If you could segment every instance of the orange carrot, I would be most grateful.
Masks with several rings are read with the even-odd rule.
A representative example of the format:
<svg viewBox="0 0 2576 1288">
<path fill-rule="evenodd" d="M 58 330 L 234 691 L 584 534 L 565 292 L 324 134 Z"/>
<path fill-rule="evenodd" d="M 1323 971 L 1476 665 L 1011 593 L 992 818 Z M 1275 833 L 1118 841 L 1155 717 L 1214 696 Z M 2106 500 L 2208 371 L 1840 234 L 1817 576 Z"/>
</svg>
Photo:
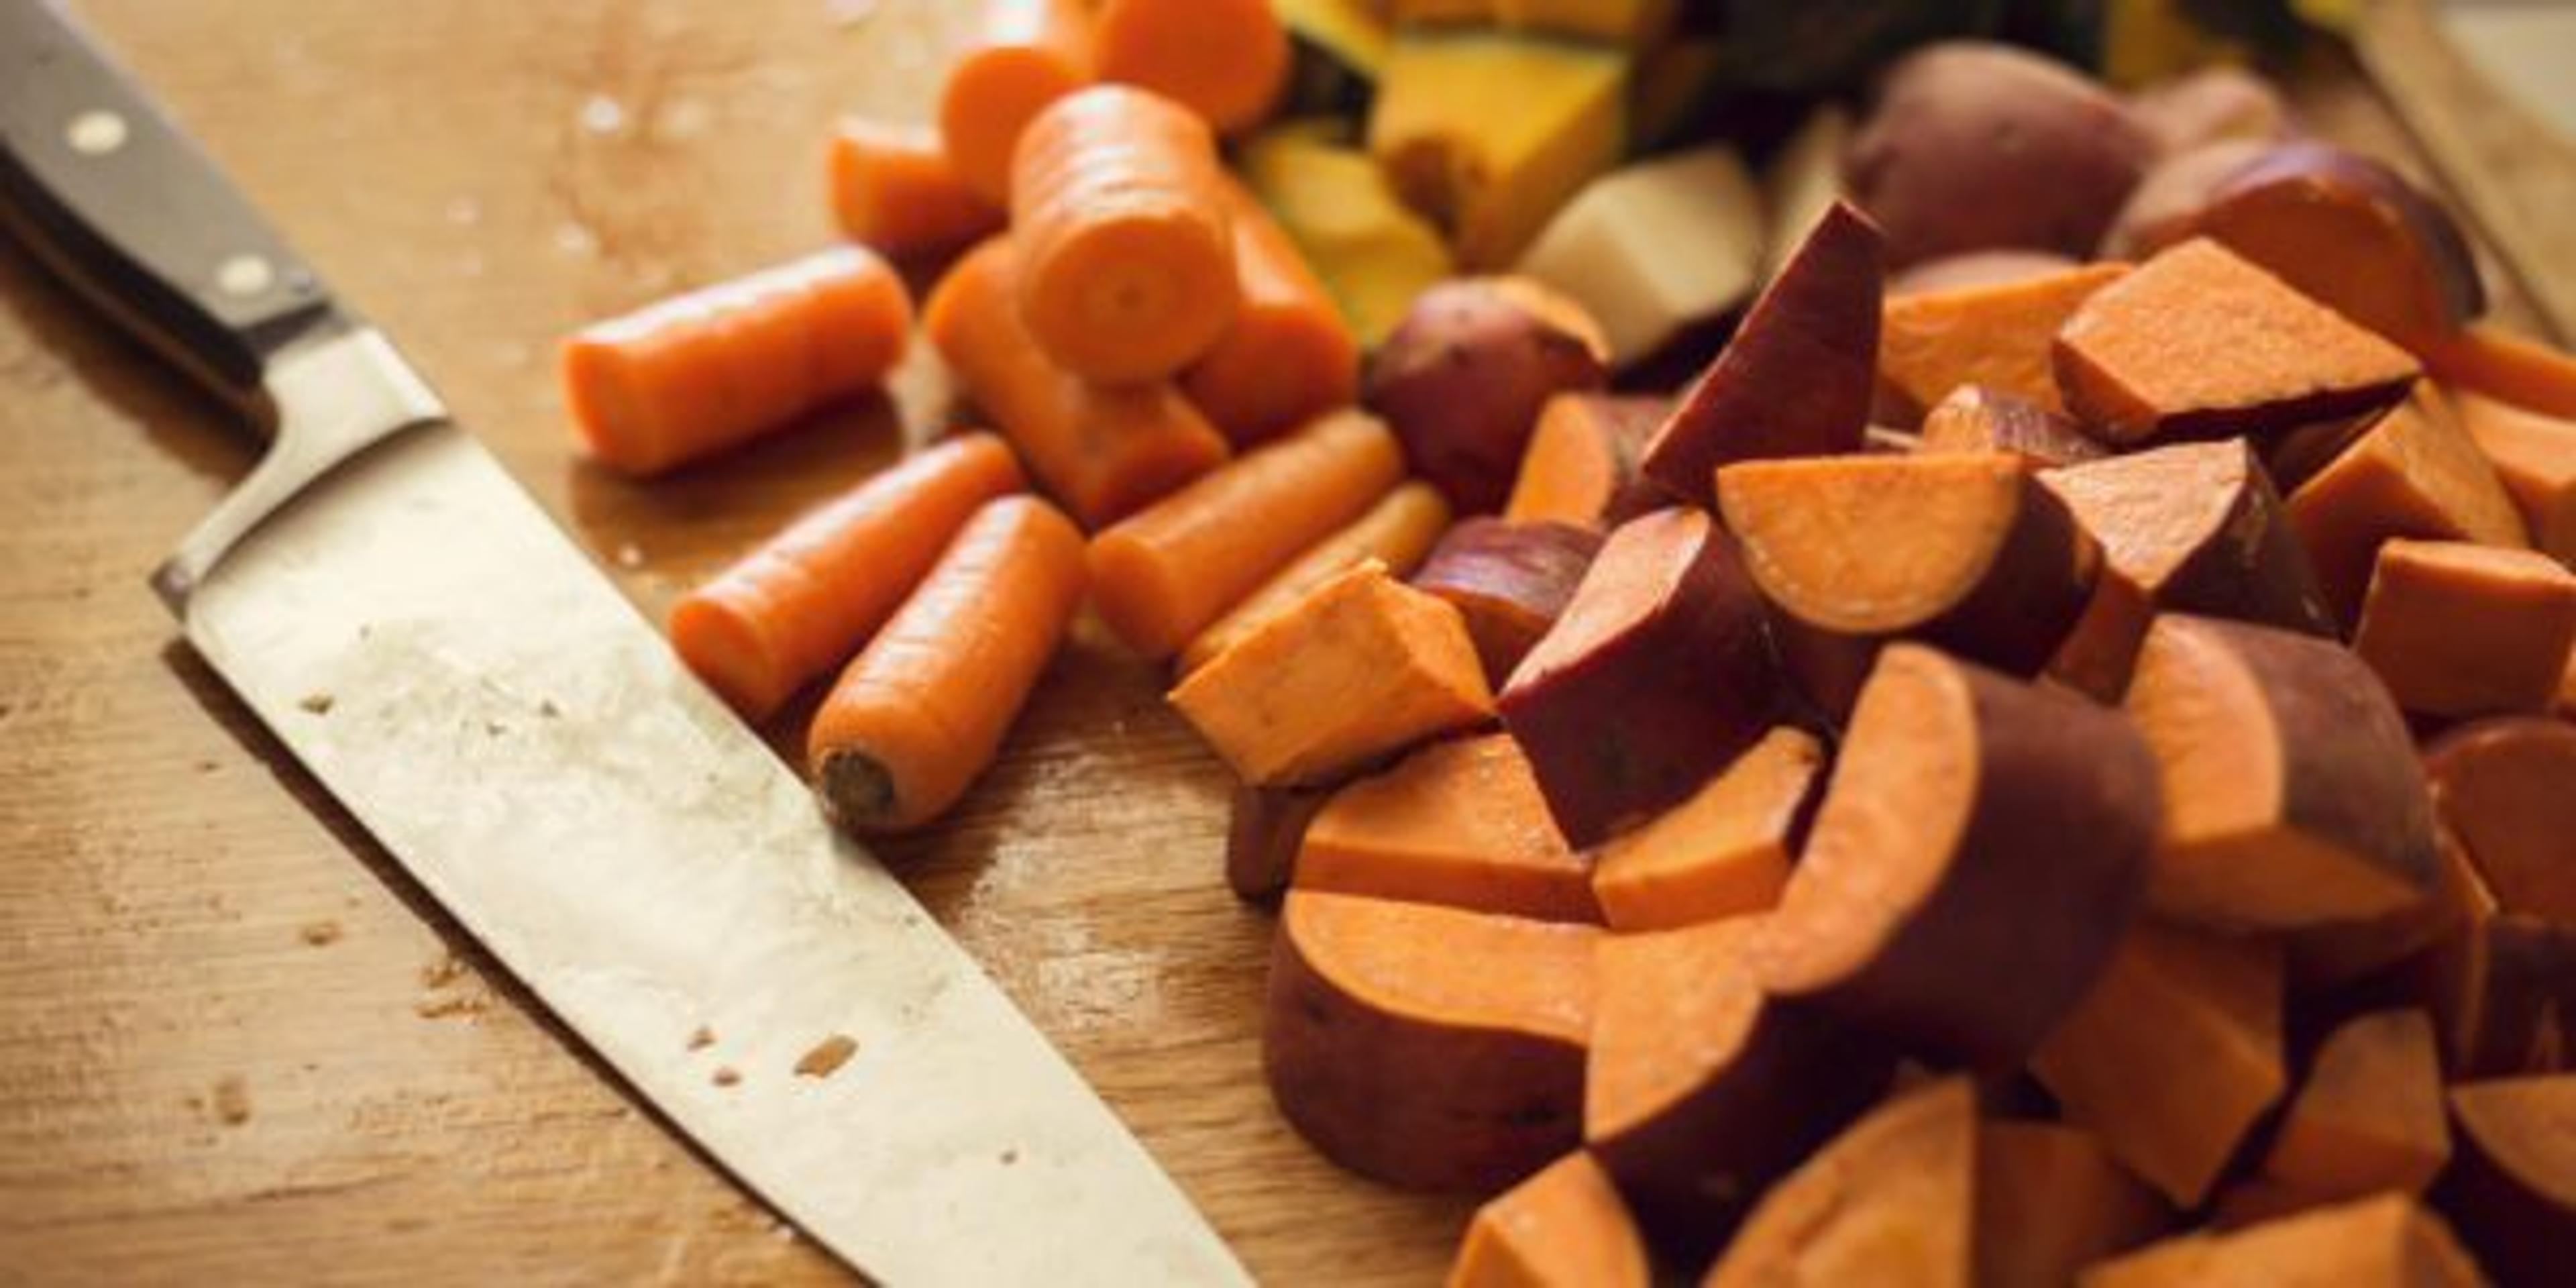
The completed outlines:
<svg viewBox="0 0 2576 1288">
<path fill-rule="evenodd" d="M 1092 81 L 1092 21 L 1087 0 L 984 0 L 977 34 L 951 63 L 937 106 L 938 127 L 944 149 L 961 179 L 988 203 L 1002 208 L 1009 202 L 1013 151 L 1028 122 L 1049 105 Z"/>
<path fill-rule="evenodd" d="M 846 658 L 889 617 L 936 561 L 946 544 L 983 502 L 1024 487 L 1020 469 L 1003 441 L 978 432 L 932 446 L 803 517 L 718 576 L 679 599 L 668 620 L 673 645 L 688 666 L 747 718 L 764 719 L 805 683 Z"/>
<path fill-rule="evenodd" d="M 1406 577 L 1420 564 L 1450 522 L 1450 511 L 1444 495 L 1432 485 L 1416 480 L 1385 494 L 1367 514 L 1307 550 L 1192 640 L 1179 656 L 1178 668 L 1183 674 L 1193 671 L 1295 604 L 1315 587 L 1372 558 L 1388 567 L 1391 576 Z"/>
<path fill-rule="evenodd" d="M 1403 473 L 1402 453 L 1391 431 L 1373 416 L 1356 411 L 1318 421 L 1297 435 L 1246 454 L 1095 536 L 1089 554 L 1095 607 L 1112 630 L 1137 651 L 1154 658 L 1168 657 L 1307 547 L 1365 512 Z"/>
<path fill-rule="evenodd" d="M 2425 353 L 2426 364 L 2443 382 L 2534 412 L 2563 419 L 2576 419 L 2576 355 L 2483 322 L 2470 325 Z"/>
<path fill-rule="evenodd" d="M 914 827 L 947 810 L 996 756 L 1003 737 L 1059 642 L 1084 593 L 1081 535 L 1058 510 L 1032 497 L 1015 496 L 988 502 L 970 519 L 911 598 L 841 676 L 817 712 L 808 738 L 811 767 L 826 808 L 843 826 L 871 831 Z"/>
<path fill-rule="evenodd" d="M 1359 346 L 1337 305 L 1312 271 L 1299 248 L 1252 196 L 1230 178 L 1219 185 L 1228 201 L 1242 299 L 1235 319 L 1214 347 L 1186 372 L 1181 386 L 1200 410 L 1240 446 L 1281 434 L 1315 416 L 1351 403 L 1357 398 L 1360 370 Z"/>
<path fill-rule="evenodd" d="M 1004 211 L 966 185 L 930 127 L 852 119 L 844 122 L 828 146 L 829 184 L 839 225 L 848 237 L 896 258 L 942 254 L 968 246 L 1003 227 Z"/>
<path fill-rule="evenodd" d="M 880 257 L 861 247 L 840 247 L 754 274 L 668 299 L 625 316 L 595 324 L 564 341 L 559 368 L 566 401 L 589 453 L 603 465 L 634 476 L 650 475 L 725 450 L 781 427 L 826 402 L 876 385 L 903 355 L 912 321 L 911 301 L 902 282 Z"/>
<path fill-rule="evenodd" d="M 1174 99 L 1206 119 L 1218 131 L 1233 132 L 1258 123 L 1273 109 L 1286 85 L 1291 66 L 1289 39 L 1269 0 L 1107 0 L 1099 6 L 1096 49 L 1098 71 L 1104 79 L 1137 85 Z"/>
<path fill-rule="evenodd" d="M 1011 441 L 1038 482 L 1088 528 L 1114 522 L 1221 463 L 1229 455 L 1225 440 L 1168 384 L 1107 389 L 1087 385 L 1048 362 L 1022 328 L 1011 299 L 1015 255 L 1009 238 L 995 238 L 964 257 L 933 292 L 926 310 L 926 333 L 977 403 Z"/>
<path fill-rule="evenodd" d="M 1059 99 L 1030 122 L 1014 155 L 1011 200 L 1013 234 L 1021 259 L 1016 288 L 1021 317 L 1031 335 L 1066 369 L 1095 383 L 1122 384 L 1170 377 L 1212 349 L 1234 318 L 1241 296 L 1221 165 L 1206 124 L 1167 99 L 1132 88 L 1102 84 Z"/>
</svg>

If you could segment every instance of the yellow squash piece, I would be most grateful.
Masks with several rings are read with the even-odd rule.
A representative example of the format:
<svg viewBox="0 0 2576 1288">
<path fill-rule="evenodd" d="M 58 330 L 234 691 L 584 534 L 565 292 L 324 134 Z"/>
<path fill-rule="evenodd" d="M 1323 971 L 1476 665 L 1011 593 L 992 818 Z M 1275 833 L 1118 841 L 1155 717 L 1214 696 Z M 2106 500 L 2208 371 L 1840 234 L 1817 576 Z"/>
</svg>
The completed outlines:
<svg viewBox="0 0 2576 1288">
<path fill-rule="evenodd" d="M 1416 295 L 1453 272 L 1450 253 L 1435 229 L 1398 200 L 1373 158 L 1335 141 L 1333 121 L 1310 121 L 1281 125 L 1251 140 L 1242 150 L 1240 164 L 1253 190 L 1302 249 L 1364 345 L 1374 348 L 1396 325 Z"/>
</svg>

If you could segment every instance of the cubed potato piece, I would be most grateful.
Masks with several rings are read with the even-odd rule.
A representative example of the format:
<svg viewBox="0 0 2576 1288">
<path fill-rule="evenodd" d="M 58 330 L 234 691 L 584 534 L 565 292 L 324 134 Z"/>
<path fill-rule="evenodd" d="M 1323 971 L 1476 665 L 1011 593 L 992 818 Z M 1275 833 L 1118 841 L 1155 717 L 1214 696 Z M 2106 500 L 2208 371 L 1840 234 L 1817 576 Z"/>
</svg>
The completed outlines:
<svg viewBox="0 0 2576 1288">
<path fill-rule="evenodd" d="M 2421 715 L 2451 718 L 2548 710 L 2576 639 L 2576 573 L 2536 552 L 2449 542 L 2395 539 L 2381 546 L 2352 646 L 2377 674 L 2403 709 Z"/>
<path fill-rule="evenodd" d="M 1652 1268 L 1647 1249 L 1617 1189 L 1590 1154 L 1576 1150 L 1481 1206 L 1472 1218 L 1446 1288 L 1650 1288 Z"/>
<path fill-rule="evenodd" d="M 1608 925 L 1623 932 L 1666 929 L 1765 911 L 1775 905 L 1786 882 L 1796 848 L 1822 786 L 1826 756 L 1822 742 L 1803 729 L 1777 727 L 1677 806 L 1602 845 L 1591 878 Z"/>
<path fill-rule="evenodd" d="M 2463 541 L 2508 548 L 2529 548 L 2523 523 L 2504 487 L 2437 389 L 2427 382 L 2405 403 L 2389 411 L 2289 495 L 2285 513 L 2307 551 L 2325 594 L 2342 622 L 2356 622 L 2380 545 L 2394 537 Z"/>
<path fill-rule="evenodd" d="M 1243 781 L 1260 787 L 1321 782 L 1436 734 L 1470 727 L 1491 717 L 1494 704 L 1471 640 L 1455 608 L 1390 578 L 1374 560 L 1329 581 L 1187 677 L 1169 698 Z"/>
<path fill-rule="evenodd" d="M 1493 734 L 1432 744 L 1416 751 L 1392 768 L 1343 787 L 1307 826 L 1295 865 L 1295 888 L 1434 903 L 1523 917 L 1598 923 L 1601 917 L 1589 885 L 1590 863 L 1569 847 L 1549 816 L 1527 762 L 1509 736 Z"/>
<path fill-rule="evenodd" d="M 2224 1236 L 2201 1233 L 2181 1236 L 2086 1271 L 2077 1281 L 2080 1288 L 2480 1288 L 2486 1280 L 2441 1219 L 2406 1195 L 2385 1195 L 2263 1223 Z"/>
<path fill-rule="evenodd" d="M 1758 285 L 1764 236 L 1762 200 L 1740 158 L 1731 147 L 1709 146 L 1635 163 L 1594 180 L 1554 217 L 1520 260 L 1516 272 L 1549 284 L 1581 303 L 1602 325 L 1616 366 L 1644 362 L 1687 336 L 1714 327 L 1747 299 Z M 1694 248 L 1686 257 L 1671 253 L 1680 244 Z"/>
<path fill-rule="evenodd" d="M 1440 487 L 1461 515 L 1488 514 L 1503 507 L 1545 406 L 1559 394 L 1597 390 L 1608 382 L 1607 347 L 1598 327 L 1577 303 L 1546 286 L 1521 276 L 1444 280 L 1418 295 L 1369 366 L 1364 401 L 1392 424 L 1417 475 Z"/>
</svg>

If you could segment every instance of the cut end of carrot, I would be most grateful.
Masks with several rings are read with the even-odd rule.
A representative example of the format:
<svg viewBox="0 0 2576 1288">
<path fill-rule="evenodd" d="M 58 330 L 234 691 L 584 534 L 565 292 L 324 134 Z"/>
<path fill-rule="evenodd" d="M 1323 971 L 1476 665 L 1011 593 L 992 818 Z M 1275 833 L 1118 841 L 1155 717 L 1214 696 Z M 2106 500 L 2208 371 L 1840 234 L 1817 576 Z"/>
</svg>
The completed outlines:
<svg viewBox="0 0 2576 1288">
<path fill-rule="evenodd" d="M 579 334 L 566 340 L 560 348 L 559 368 L 563 397 L 583 447 L 592 460 L 607 468 L 635 477 L 658 473 L 671 463 L 656 445 L 661 439 L 632 383 L 631 375 L 618 348 Z"/>
<path fill-rule="evenodd" d="M 900 819 L 895 778 L 885 765 L 875 757 L 853 749 L 844 748 L 826 752 L 817 768 L 817 788 L 828 811 L 838 824 L 856 831 L 896 825 Z"/>
</svg>

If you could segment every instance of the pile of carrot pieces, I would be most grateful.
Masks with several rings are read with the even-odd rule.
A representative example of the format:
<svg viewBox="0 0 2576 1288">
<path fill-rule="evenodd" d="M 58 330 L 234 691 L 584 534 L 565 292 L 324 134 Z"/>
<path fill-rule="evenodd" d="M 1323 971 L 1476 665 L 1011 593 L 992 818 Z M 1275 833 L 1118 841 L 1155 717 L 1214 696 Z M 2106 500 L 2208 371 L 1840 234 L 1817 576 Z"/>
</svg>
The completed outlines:
<svg viewBox="0 0 2576 1288">
<path fill-rule="evenodd" d="M 719 452 L 882 378 L 902 355 L 914 310 L 888 260 L 949 262 L 921 312 L 929 340 L 997 431 L 952 435 L 804 517 L 673 609 L 673 646 L 721 697 L 760 721 L 836 670 L 807 738 L 824 807 L 858 831 L 921 826 L 968 791 L 1084 605 L 1129 649 L 1173 665 L 1172 704 L 1238 777 L 1224 871 L 1244 899 L 1278 905 L 1263 1062 L 1282 1115 L 1336 1163 L 1394 1185 L 1488 1195 L 1466 1232 L 1452 1284 L 1825 1284 L 2554 1283 L 2576 1250 L 2576 572 L 2576 358 L 2485 324 L 2475 266 L 2447 211 L 2383 164 L 2309 142 L 2270 144 L 2150 220 L 2121 215 L 2120 260 L 1957 245 L 1906 253 L 1860 203 L 1828 199 L 1785 245 L 1723 346 L 1679 392 L 1617 392 L 1603 331 L 1566 295 L 1519 276 L 1454 279 L 1423 293 L 1369 361 L 1293 241 L 1228 173 L 1222 149 L 1282 92 L 1286 40 L 1263 0 L 998 0 L 948 79 L 935 131 L 852 124 L 832 143 L 832 190 L 851 245 L 590 329 L 565 346 L 567 398 L 598 462 L 643 477 Z"/>
</svg>

